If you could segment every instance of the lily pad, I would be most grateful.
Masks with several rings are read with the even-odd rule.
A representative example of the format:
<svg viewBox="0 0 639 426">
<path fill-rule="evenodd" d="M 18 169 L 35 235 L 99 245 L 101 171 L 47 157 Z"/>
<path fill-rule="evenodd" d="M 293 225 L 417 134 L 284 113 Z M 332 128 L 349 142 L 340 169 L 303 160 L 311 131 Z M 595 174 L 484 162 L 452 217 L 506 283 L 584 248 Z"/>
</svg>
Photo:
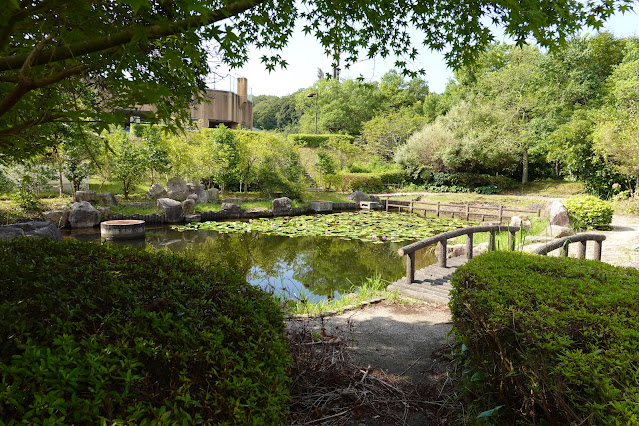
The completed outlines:
<svg viewBox="0 0 639 426">
<path fill-rule="evenodd" d="M 425 218 L 407 213 L 371 212 L 340 213 L 323 215 L 254 219 L 247 222 L 216 222 L 194 223 L 187 225 L 173 227 L 180 230 L 209 230 L 225 232 L 260 232 L 272 235 L 277 235 L 290 237 L 305 236 L 324 236 L 328 238 L 352 239 L 381 244 L 387 242 L 397 242 L 412 241 L 426 238 L 439 233 L 470 225 L 472 223 L 454 219 Z"/>
</svg>

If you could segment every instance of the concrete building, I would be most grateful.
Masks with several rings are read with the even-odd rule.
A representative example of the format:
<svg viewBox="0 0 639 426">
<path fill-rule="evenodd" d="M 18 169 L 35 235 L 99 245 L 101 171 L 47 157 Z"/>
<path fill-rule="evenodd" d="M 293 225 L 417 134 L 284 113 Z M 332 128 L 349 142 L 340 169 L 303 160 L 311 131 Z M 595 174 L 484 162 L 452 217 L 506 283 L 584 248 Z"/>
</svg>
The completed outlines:
<svg viewBox="0 0 639 426">
<path fill-rule="evenodd" d="M 190 110 L 193 121 L 198 121 L 200 127 L 214 128 L 221 124 L 233 129 L 253 129 L 253 104 L 251 99 L 248 94 L 248 84 L 246 78 L 237 78 L 237 91 L 226 91 L 210 89 L 206 89 L 206 100 L 199 104 L 193 105 Z M 137 122 L 144 121 L 144 114 L 155 111 L 155 107 L 151 105 L 143 105 L 131 112 L 131 120 Z"/>
</svg>

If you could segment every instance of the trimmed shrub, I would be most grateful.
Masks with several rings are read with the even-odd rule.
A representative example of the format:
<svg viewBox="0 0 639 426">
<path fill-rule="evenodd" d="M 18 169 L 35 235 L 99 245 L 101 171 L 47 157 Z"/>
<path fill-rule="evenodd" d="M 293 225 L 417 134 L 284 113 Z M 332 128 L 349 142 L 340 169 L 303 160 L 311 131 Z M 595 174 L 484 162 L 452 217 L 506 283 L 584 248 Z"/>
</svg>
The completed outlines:
<svg viewBox="0 0 639 426">
<path fill-rule="evenodd" d="M 339 175 L 341 180 L 340 187 L 341 191 L 355 191 L 360 190 L 367 193 L 374 192 L 381 192 L 384 188 L 380 174 L 366 173 L 341 173 Z"/>
<path fill-rule="evenodd" d="M 6 424 L 226 424 L 278 424 L 284 421 L 289 400 L 287 371 L 289 358 L 281 311 L 272 297 L 233 274 L 201 266 L 193 260 L 170 254 L 144 252 L 86 242 L 53 243 L 47 240 L 23 238 L 0 243 L 0 416 Z"/>
<path fill-rule="evenodd" d="M 597 261 L 545 256 L 514 252 L 494 252 L 478 256 L 456 270 L 453 276 L 450 304 L 456 340 L 460 345 L 468 374 L 467 388 L 473 391 L 480 410 L 492 409 L 501 405 L 507 407 L 497 411 L 493 424 L 514 424 L 516 419 L 524 424 L 635 424 L 639 418 L 639 386 L 636 381 L 639 376 L 639 312 L 636 307 L 639 296 L 639 270 L 617 267 Z"/>
<path fill-rule="evenodd" d="M 340 142 L 341 141 L 348 141 L 349 143 L 353 143 L 354 137 L 349 135 L 335 134 L 289 134 L 288 136 L 289 140 L 301 145 L 309 147 L 319 147 L 324 146 L 330 141 Z"/>
<path fill-rule="evenodd" d="M 394 170 L 390 171 L 387 171 L 379 173 L 380 178 L 383 184 L 394 184 L 401 185 L 405 183 L 407 179 L 407 175 L 406 171 L 402 170 Z"/>
<path fill-rule="evenodd" d="M 563 203 L 568 211 L 573 228 L 578 229 L 586 229 L 590 228 L 599 229 L 608 229 L 611 222 L 614 210 L 610 202 L 602 200 L 592 195 L 588 195 L 570 198 Z"/>
<path fill-rule="evenodd" d="M 458 186 L 467 188 L 472 190 L 479 187 L 495 186 L 500 190 L 515 188 L 517 184 L 514 180 L 505 176 L 495 176 L 483 174 L 465 173 L 447 173 L 435 172 L 432 176 L 432 181 L 429 183 L 434 186 Z"/>
</svg>

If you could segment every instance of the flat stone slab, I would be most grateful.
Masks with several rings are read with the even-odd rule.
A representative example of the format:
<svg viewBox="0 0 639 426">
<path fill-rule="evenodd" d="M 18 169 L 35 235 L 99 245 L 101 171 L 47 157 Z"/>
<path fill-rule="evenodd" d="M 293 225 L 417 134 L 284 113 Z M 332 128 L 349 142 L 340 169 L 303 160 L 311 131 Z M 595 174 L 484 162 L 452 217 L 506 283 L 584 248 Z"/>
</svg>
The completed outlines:
<svg viewBox="0 0 639 426">
<path fill-rule="evenodd" d="M 455 270 L 469 260 L 464 255 L 447 259 L 447 267 L 441 267 L 436 264 L 420 269 L 415 272 L 415 280 L 411 283 L 406 283 L 406 276 L 400 279 L 388 286 L 388 291 L 397 290 L 403 296 L 438 304 L 448 304 L 449 300 L 449 293 L 452 288 L 450 281 Z"/>
</svg>

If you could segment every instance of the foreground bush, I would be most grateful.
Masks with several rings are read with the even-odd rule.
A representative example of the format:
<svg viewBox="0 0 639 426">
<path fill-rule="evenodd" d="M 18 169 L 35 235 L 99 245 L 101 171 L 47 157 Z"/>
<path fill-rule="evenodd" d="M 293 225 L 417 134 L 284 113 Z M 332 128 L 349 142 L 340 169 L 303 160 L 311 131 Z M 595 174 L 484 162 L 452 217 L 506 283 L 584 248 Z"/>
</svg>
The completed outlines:
<svg viewBox="0 0 639 426">
<path fill-rule="evenodd" d="M 471 374 L 469 384 L 476 393 L 480 409 L 486 410 L 504 405 L 498 412 L 503 417 L 517 415 L 523 424 L 636 424 L 639 420 L 639 350 L 639 312 L 636 305 L 639 298 L 639 270 L 616 267 L 596 261 L 560 258 L 508 252 L 494 252 L 474 258 L 454 273 L 450 304 L 457 341 L 463 344 L 463 357 Z M 495 423 L 512 423 L 512 419 L 502 418 Z"/>
<path fill-rule="evenodd" d="M 33 239 L 20 239 L 0 244 L 0 418 L 8 424 L 24 422 L 31 424 L 148 424 L 154 421 L 164 424 L 228 423 L 233 424 L 277 424 L 285 418 L 289 398 L 286 371 L 289 361 L 281 312 L 272 298 L 233 275 L 199 266 L 195 262 L 175 255 L 141 252 L 90 243 L 56 243 Z"/>
<path fill-rule="evenodd" d="M 563 203 L 568 211 L 573 227 L 577 229 L 586 229 L 590 228 L 599 229 L 607 229 L 611 223 L 614 210 L 610 202 L 602 200 L 597 197 L 589 195 L 570 198 Z"/>
</svg>

